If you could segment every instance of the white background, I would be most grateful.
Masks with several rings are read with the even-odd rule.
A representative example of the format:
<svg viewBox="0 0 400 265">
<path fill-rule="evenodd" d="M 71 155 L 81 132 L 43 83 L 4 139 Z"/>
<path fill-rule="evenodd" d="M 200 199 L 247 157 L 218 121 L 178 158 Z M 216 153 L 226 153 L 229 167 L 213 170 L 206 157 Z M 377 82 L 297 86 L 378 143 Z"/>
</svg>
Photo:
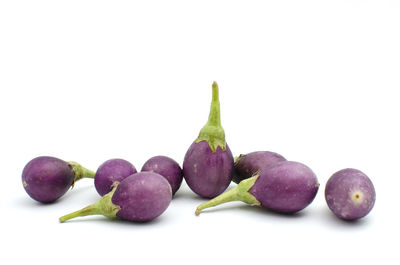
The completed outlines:
<svg viewBox="0 0 400 265">
<path fill-rule="evenodd" d="M 174 1 L 19 1 L 0 1 L 0 99 L 1 222 L 2 260 L 10 260 L 14 264 L 249 264 L 358 264 L 388 261 L 392 264 L 398 263 L 398 215 L 400 110 L 400 2 L 380 0 L 292 1 Z M 211 95 L 211 85 L 214 80 L 219 83 L 222 121 L 233 155 L 259 150 L 275 151 L 292 160 L 304 163 L 314 170 L 321 184 L 317 197 L 309 207 L 294 216 L 283 216 L 237 202 L 206 211 L 197 218 L 194 214 L 195 206 L 204 201 L 183 185 L 165 213 L 153 222 L 140 224 L 107 219 L 101 216 L 87 217 L 60 224 L 57 217 L 95 202 L 99 198 L 90 179 L 82 180 L 60 200 L 50 205 L 42 205 L 28 198 L 21 184 L 21 170 L 29 160 L 40 155 L 49 155 L 78 162 L 93 170 L 107 159 L 118 157 L 130 160 L 138 169 L 153 155 L 167 155 L 182 163 L 185 152 L 207 120 Z M 323 196 L 326 181 L 334 172 L 347 167 L 358 168 L 370 176 L 376 187 L 377 201 L 370 215 L 355 223 L 342 222 L 329 212 Z"/>
</svg>

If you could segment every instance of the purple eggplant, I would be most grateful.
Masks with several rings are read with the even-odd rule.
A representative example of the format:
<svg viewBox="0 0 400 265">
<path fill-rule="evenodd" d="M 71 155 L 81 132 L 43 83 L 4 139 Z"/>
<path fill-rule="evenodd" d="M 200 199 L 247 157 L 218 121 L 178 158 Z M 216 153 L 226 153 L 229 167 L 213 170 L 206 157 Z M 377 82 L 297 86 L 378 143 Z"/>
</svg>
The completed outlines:
<svg viewBox="0 0 400 265">
<path fill-rule="evenodd" d="M 172 192 L 171 187 L 167 180 L 159 174 L 152 172 L 141 172 L 132 175 L 124 179 L 120 182 L 114 182 L 112 190 L 101 198 L 99 201 L 82 209 L 64 216 L 60 217 L 59 221 L 64 222 L 70 219 L 82 216 L 93 215 L 103 215 L 109 218 L 119 218 L 130 221 L 137 222 L 144 222 L 152 220 L 159 216 L 166 210 L 170 203 L 172 198 Z"/>
<path fill-rule="evenodd" d="M 28 194 L 31 198 L 42 203 L 50 203 L 55 201 L 67 192 L 74 184 L 77 180 L 84 178 L 93 178 L 95 174 L 94 172 L 83 167 L 79 164 L 75 162 L 67 162 L 54 157 L 44 156 L 33 158 L 24 168 L 22 175 L 22 180 L 23 186 Z"/>
<path fill-rule="evenodd" d="M 303 164 L 297 162 L 287 161 L 282 161 L 263 169 L 252 177 L 242 181 L 234 188 L 224 193 L 213 199 L 198 206 L 196 210 L 196 215 L 199 215 L 201 210 L 231 201 L 242 201 L 251 205 L 261 206 L 270 210 L 281 213 L 292 213 L 297 212 L 303 209 L 311 203 L 315 197 L 319 188 L 319 184 L 316 176 L 310 168 Z"/>
<path fill-rule="evenodd" d="M 212 83 L 212 99 L 208 121 L 201 130 L 197 139 L 191 145 L 186 153 L 183 164 L 184 178 L 191 190 L 197 194 L 205 198 L 212 198 L 222 193 L 229 185 L 232 179 L 233 164 L 234 162 L 232 154 L 225 140 L 225 132 L 221 125 L 220 114 L 219 92 L 217 82 Z"/>
<path fill-rule="evenodd" d="M 101 164 L 97 170 L 95 175 L 94 180 L 95 187 L 100 196 L 103 196 L 111 191 L 113 183 L 117 181 L 120 182 L 127 177 L 137 172 L 136 168 L 129 162 L 123 159 L 110 159 Z"/>
<path fill-rule="evenodd" d="M 357 169 L 347 168 L 337 172 L 330 177 L 325 188 L 325 199 L 331 211 L 338 217 L 345 220 L 355 220 L 366 216 L 372 209 L 374 205 L 376 196 L 374 186 L 372 182 L 366 174 Z"/>
<path fill-rule="evenodd" d="M 270 166 L 278 162 L 287 161 L 284 157 L 274 152 L 266 151 L 256 151 L 258 152 L 253 152 L 243 155 L 241 154 L 239 157 L 235 158 L 233 176 L 232 181 L 238 184 L 243 180 L 251 177 L 258 171 L 262 169 Z"/>
<path fill-rule="evenodd" d="M 161 175 L 167 179 L 170 184 L 172 189 L 172 193 L 175 194 L 180 187 L 183 179 L 183 172 L 179 164 L 174 160 L 166 156 L 155 156 L 146 161 L 143 166 L 141 171 L 149 171 L 157 173 Z"/>
</svg>

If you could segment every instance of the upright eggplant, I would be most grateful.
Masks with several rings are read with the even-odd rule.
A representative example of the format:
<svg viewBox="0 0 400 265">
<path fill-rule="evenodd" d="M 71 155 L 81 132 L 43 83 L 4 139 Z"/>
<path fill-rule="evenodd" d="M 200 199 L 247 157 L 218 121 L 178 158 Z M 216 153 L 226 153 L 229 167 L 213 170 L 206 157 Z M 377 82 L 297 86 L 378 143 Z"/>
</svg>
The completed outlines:
<svg viewBox="0 0 400 265">
<path fill-rule="evenodd" d="M 225 132 L 221 125 L 220 114 L 219 92 L 217 82 L 212 83 L 212 99 L 208 121 L 201 130 L 198 137 L 189 148 L 184 158 L 183 167 L 184 177 L 189 187 L 197 194 L 205 198 L 212 198 L 222 193 L 229 185 L 232 179 L 233 168 L 234 160 L 231 152 L 225 140 Z"/>
</svg>

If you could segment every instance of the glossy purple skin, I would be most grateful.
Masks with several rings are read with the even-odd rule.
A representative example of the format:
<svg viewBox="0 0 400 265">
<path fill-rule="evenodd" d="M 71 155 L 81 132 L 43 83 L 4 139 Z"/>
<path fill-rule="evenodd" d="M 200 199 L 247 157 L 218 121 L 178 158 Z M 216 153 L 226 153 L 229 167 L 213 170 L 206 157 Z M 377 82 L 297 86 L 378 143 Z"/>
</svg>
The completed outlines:
<svg viewBox="0 0 400 265">
<path fill-rule="evenodd" d="M 367 215 L 372 209 L 374 205 L 376 196 L 373 184 L 366 174 L 356 169 L 348 168 L 339 171 L 333 174 L 328 181 L 325 188 L 325 198 L 329 207 L 334 214 L 340 218 L 347 220 L 353 220 L 361 218 Z"/>
<path fill-rule="evenodd" d="M 183 172 L 179 164 L 174 160 L 168 157 L 164 156 L 155 156 L 146 161 L 141 170 L 142 171 L 149 171 L 157 173 L 165 177 L 171 186 L 173 195 L 174 195 L 181 185 L 183 178 Z"/>
<path fill-rule="evenodd" d="M 67 162 L 54 157 L 42 156 L 33 159 L 23 168 L 22 178 L 23 186 L 30 197 L 37 201 L 44 203 L 50 203 L 55 201 L 67 192 L 74 182 L 75 175 L 74 172 Z"/>
<path fill-rule="evenodd" d="M 274 164 L 279 162 L 286 161 L 284 157 L 279 154 L 273 152 L 267 151 L 258 151 L 256 152 L 252 152 L 245 155 L 240 156 L 236 161 L 234 165 L 233 177 L 232 179 L 235 183 L 239 183 L 243 180 L 252 177 L 257 171 L 270 166 Z"/>
<path fill-rule="evenodd" d="M 137 172 L 136 168 L 129 162 L 125 160 L 121 159 L 111 159 L 106 161 L 97 169 L 94 180 L 95 187 L 98 193 L 102 196 L 110 192 L 112 188 L 111 189 L 112 184 L 116 181 L 120 182 L 127 177 Z"/>
<path fill-rule="evenodd" d="M 232 179 L 233 163 L 233 156 L 227 144 L 225 151 L 222 151 L 219 146 L 214 154 L 209 146 L 208 142 L 202 141 L 198 143 L 194 142 L 188 150 L 185 156 L 183 166 L 184 177 L 189 187 L 197 194 L 205 198 L 213 198 L 222 193 L 229 185 Z"/>
<path fill-rule="evenodd" d="M 159 174 L 152 172 L 141 172 L 132 175 L 123 180 L 118 186 L 112 197 L 112 203 L 121 207 L 121 208 L 116 215 L 123 219 L 138 222 L 150 221 L 159 216 L 166 210 L 170 203 L 172 198 L 172 192 L 171 187 L 167 180 Z"/>
<path fill-rule="evenodd" d="M 254 185 L 250 190 L 250 193 L 253 194 L 263 207 L 277 212 L 286 213 L 293 213 L 302 210 L 312 202 L 316 195 L 319 187 L 319 184 L 316 176 L 310 168 L 303 164 L 291 161 L 282 161 L 261 170 L 260 174 Z"/>
</svg>

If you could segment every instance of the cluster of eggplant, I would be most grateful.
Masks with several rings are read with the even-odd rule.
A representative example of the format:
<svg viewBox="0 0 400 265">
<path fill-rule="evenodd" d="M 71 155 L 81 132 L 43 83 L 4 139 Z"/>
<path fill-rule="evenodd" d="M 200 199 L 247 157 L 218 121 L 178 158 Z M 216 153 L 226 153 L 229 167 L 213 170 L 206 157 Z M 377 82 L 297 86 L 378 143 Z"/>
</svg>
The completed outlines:
<svg viewBox="0 0 400 265">
<path fill-rule="evenodd" d="M 136 222 L 150 221 L 159 216 L 167 209 L 175 192 L 179 189 L 183 179 L 182 170 L 177 162 L 167 156 L 155 156 L 146 161 L 139 173 L 129 161 L 122 159 L 110 159 L 101 164 L 96 172 L 87 169 L 75 162 L 67 162 L 57 158 L 42 156 L 31 160 L 25 167 L 22 174 L 22 179 L 24 187 L 29 196 L 35 200 L 44 203 L 52 203 L 62 196 L 74 185 L 77 180 L 84 178 L 94 178 L 94 185 L 97 192 L 102 196 L 100 200 L 82 209 L 61 217 L 59 222 L 64 222 L 72 218 L 89 215 L 103 215 L 110 218 L 120 218 Z"/>
<path fill-rule="evenodd" d="M 219 90 L 215 81 L 212 86 L 212 100 L 208 121 L 186 153 L 182 167 L 174 160 L 165 156 L 156 156 L 146 162 L 139 173 L 131 163 L 122 159 L 111 159 L 105 162 L 94 172 L 83 167 L 75 162 L 68 162 L 52 157 L 38 157 L 30 161 L 25 167 L 22 174 L 23 186 L 31 198 L 43 203 L 54 202 L 69 190 L 77 180 L 84 178 L 94 178 L 95 189 L 102 196 L 100 200 L 82 209 L 61 217 L 60 223 L 75 217 L 100 214 L 110 218 L 119 218 L 137 222 L 149 221 L 159 216 L 166 210 L 184 178 L 190 189 L 200 196 L 210 200 L 198 206 L 195 213 L 199 215 L 202 210 L 230 201 L 242 201 L 248 204 L 259 206 L 280 213 L 295 213 L 307 207 L 315 198 L 320 185 L 316 176 L 310 168 L 302 163 L 286 160 L 282 155 L 267 151 L 254 152 L 234 158 L 225 140 L 225 132 L 221 124 L 220 113 Z M 337 217 L 347 220 L 354 220 L 366 216 L 375 204 L 375 189 L 370 179 L 361 171 L 349 168 L 338 171 L 330 177 L 325 188 L 325 196 L 328 206 Z M 225 192 L 232 181 L 239 185 Z"/>
</svg>

